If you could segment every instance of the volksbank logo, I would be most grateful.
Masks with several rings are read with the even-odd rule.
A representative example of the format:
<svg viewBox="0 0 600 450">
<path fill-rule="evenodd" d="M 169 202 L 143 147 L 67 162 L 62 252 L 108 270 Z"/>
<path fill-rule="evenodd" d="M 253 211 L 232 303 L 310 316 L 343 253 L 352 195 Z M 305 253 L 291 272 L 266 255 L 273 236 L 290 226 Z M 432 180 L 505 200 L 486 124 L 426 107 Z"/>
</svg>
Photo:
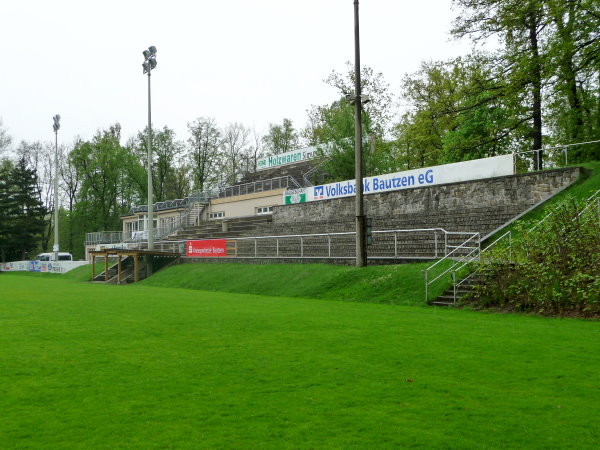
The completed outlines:
<svg viewBox="0 0 600 450">
<path fill-rule="evenodd" d="M 323 199 L 324 197 L 324 186 L 318 186 L 314 187 L 314 199 Z"/>
</svg>

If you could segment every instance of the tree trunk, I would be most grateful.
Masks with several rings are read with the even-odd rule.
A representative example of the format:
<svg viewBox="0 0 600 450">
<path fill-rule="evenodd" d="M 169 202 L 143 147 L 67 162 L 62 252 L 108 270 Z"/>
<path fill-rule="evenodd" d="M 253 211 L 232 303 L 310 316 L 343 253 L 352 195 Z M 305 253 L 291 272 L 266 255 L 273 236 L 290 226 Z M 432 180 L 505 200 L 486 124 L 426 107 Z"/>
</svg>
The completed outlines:
<svg viewBox="0 0 600 450">
<path fill-rule="evenodd" d="M 540 170 L 543 168 L 542 135 L 542 86 L 541 79 L 542 79 L 537 30 L 538 22 L 535 12 L 531 12 L 528 23 L 529 35 L 532 57 L 531 73 L 532 95 L 532 109 L 533 127 L 532 132 L 533 144 L 534 156 L 534 170 Z"/>
</svg>

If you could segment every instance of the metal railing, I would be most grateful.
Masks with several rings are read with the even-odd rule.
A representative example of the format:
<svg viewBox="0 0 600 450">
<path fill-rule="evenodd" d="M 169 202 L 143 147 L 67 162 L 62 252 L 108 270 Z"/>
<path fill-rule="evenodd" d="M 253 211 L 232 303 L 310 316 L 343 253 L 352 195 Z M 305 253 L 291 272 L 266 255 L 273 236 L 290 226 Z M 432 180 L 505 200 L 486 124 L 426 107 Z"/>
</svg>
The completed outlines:
<svg viewBox="0 0 600 450">
<path fill-rule="evenodd" d="M 229 249 L 226 255 L 219 258 L 259 259 L 350 259 L 355 257 L 355 232 L 341 232 L 337 233 L 323 233 L 296 235 L 281 235 L 225 238 Z M 373 245 L 369 246 L 368 258 L 381 260 L 414 259 L 430 260 L 443 255 L 460 252 L 454 242 L 458 236 L 472 233 L 449 232 L 440 228 L 428 228 L 430 229 L 392 230 L 373 231 Z M 160 241 L 155 243 L 155 249 L 184 253 L 187 240 L 183 241 Z M 143 249 L 147 247 L 147 242 L 141 240 L 135 248 Z"/>
<path fill-rule="evenodd" d="M 291 187 L 301 188 L 300 184 L 298 184 L 294 178 L 290 176 L 283 176 L 281 177 L 273 178 L 265 180 L 260 180 L 248 183 L 241 184 L 224 187 L 218 191 L 217 198 L 222 198 L 243 195 Z"/>
<path fill-rule="evenodd" d="M 459 245 L 454 247 L 450 252 L 423 271 L 425 282 L 425 301 L 429 301 L 429 291 L 431 286 L 448 274 L 453 274 L 462 269 L 471 262 L 478 259 L 481 252 L 481 242 L 480 233 L 469 233 L 472 235 Z M 449 267 L 444 268 L 445 264 L 444 261 L 453 261 Z"/>
<path fill-rule="evenodd" d="M 600 143 L 600 140 L 581 142 L 556 146 L 519 152 L 513 152 L 513 163 L 514 173 L 529 172 L 535 170 L 534 161 L 539 159 L 540 152 L 542 155 L 542 163 L 548 168 L 566 167 L 569 163 L 569 152 L 574 151 L 576 147 L 587 145 Z M 532 155 L 526 157 L 525 155 Z"/>
<path fill-rule="evenodd" d="M 505 245 L 505 251 L 507 254 L 509 262 L 513 262 L 513 257 L 512 244 L 513 240 L 512 231 L 509 230 L 495 240 L 476 255 L 472 255 L 469 257 L 461 258 L 461 264 L 454 265 L 439 276 L 434 281 L 440 278 L 445 274 L 450 273 L 452 279 L 453 299 L 453 304 L 456 305 L 457 296 L 457 292 L 462 287 L 478 273 L 481 267 L 479 267 L 472 271 L 463 278 L 457 282 L 457 274 L 465 267 L 476 260 L 480 262 L 490 262 L 492 251 L 501 245 Z M 573 220 L 577 219 L 592 208 L 597 208 L 598 212 L 598 219 L 600 222 L 600 190 L 598 190 L 585 200 L 586 205 L 577 215 Z M 527 231 L 528 234 L 532 232 L 554 214 L 553 210 Z M 427 273 L 425 273 L 425 289 L 426 301 L 428 298 Z M 429 270 L 442 261 L 441 259 L 426 270 Z"/>
</svg>

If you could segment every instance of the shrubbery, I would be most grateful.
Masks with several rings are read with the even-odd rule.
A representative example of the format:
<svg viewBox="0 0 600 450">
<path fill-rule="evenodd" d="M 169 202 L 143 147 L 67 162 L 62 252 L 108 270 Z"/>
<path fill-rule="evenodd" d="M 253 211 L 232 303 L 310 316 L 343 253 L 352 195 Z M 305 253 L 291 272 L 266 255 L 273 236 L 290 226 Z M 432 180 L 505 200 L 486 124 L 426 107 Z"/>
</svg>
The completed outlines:
<svg viewBox="0 0 600 450">
<path fill-rule="evenodd" d="M 520 238 L 513 241 L 511 256 L 507 247 L 495 251 L 480 262 L 481 283 L 466 301 L 481 306 L 554 315 L 575 315 L 589 317 L 600 317 L 600 212 L 597 204 L 584 211 L 584 205 L 572 199 L 568 199 L 557 206 L 552 214 L 532 231 L 532 224 L 524 225 L 519 231 Z"/>
</svg>

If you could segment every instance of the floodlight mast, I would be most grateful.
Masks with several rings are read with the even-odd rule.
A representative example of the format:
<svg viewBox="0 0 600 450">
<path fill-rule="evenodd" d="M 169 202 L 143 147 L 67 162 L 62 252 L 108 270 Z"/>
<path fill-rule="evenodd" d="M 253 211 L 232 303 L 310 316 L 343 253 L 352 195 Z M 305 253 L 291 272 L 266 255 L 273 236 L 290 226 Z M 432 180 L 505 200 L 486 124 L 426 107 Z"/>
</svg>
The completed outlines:
<svg viewBox="0 0 600 450">
<path fill-rule="evenodd" d="M 148 250 L 154 250 L 153 204 L 153 197 L 152 174 L 151 170 L 152 164 L 152 152 L 151 148 L 152 142 L 151 107 L 151 70 L 155 68 L 157 64 L 156 59 L 157 50 L 155 46 L 151 46 L 142 52 L 145 59 L 142 65 L 144 70 L 143 73 L 148 75 L 148 120 L 147 143 L 147 170 L 148 196 L 147 201 L 148 205 L 147 216 L 147 228 Z"/>
<path fill-rule="evenodd" d="M 60 120 L 61 116 L 57 113 L 53 118 L 53 129 L 55 133 L 55 154 L 54 169 L 55 173 L 54 178 L 54 211 L 55 215 L 54 222 L 55 220 L 54 229 L 54 238 L 53 251 L 55 256 L 53 261 L 57 262 L 59 259 L 58 255 L 59 249 L 59 212 L 58 189 L 58 157 L 57 134 L 60 127 Z"/>
</svg>

